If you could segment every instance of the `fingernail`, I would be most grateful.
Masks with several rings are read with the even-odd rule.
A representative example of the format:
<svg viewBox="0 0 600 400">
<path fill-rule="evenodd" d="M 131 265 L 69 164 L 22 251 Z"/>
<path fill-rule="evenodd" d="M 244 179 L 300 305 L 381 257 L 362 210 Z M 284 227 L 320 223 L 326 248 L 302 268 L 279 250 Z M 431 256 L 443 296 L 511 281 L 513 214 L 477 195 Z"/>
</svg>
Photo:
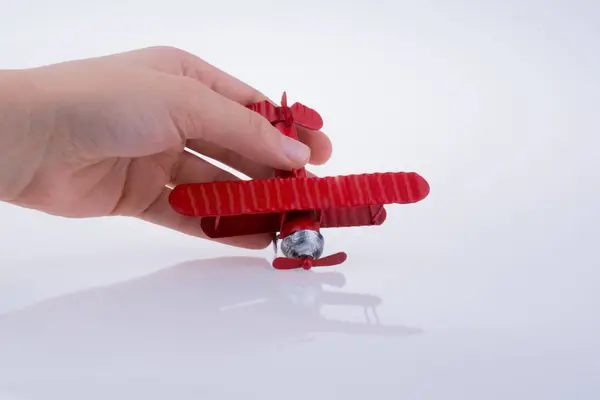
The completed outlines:
<svg viewBox="0 0 600 400">
<path fill-rule="evenodd" d="M 282 136 L 283 144 L 283 149 L 286 156 L 291 160 L 295 162 L 300 163 L 303 165 L 307 163 L 310 157 L 310 151 L 309 147 L 299 141 L 293 139 L 286 136 Z"/>
</svg>

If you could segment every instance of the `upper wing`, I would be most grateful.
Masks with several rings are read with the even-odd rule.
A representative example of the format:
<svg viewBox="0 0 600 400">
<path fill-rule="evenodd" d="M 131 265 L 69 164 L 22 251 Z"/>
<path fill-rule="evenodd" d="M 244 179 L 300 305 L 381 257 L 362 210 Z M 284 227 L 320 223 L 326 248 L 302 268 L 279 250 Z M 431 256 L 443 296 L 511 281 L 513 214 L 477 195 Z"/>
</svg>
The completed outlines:
<svg viewBox="0 0 600 400">
<path fill-rule="evenodd" d="M 201 217 L 252 214 L 277 213 L 296 210 L 321 210 L 351 207 L 361 207 L 395 203 L 400 204 L 413 203 L 424 199 L 429 193 L 429 183 L 419 175 L 413 172 L 397 172 L 327 177 L 283 178 L 273 178 L 256 180 L 224 181 L 205 183 L 194 183 L 178 185 L 170 192 L 169 201 L 173 209 L 183 215 Z"/>
<path fill-rule="evenodd" d="M 252 104 L 246 106 L 247 108 L 260 114 L 264 117 L 271 123 L 280 120 L 280 113 L 277 107 L 267 100 L 265 100 L 260 102 Z"/>
<path fill-rule="evenodd" d="M 290 107 L 294 121 L 295 123 L 304 127 L 311 130 L 320 130 L 323 126 L 323 121 L 322 117 L 318 113 L 318 112 L 300 103 L 295 103 Z"/>
</svg>

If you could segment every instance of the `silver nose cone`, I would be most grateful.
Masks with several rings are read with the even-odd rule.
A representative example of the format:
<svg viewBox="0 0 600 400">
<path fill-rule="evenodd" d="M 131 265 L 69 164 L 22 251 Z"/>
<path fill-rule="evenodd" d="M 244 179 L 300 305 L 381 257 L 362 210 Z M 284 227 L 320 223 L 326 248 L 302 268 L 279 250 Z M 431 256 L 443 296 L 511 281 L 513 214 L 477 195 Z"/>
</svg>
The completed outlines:
<svg viewBox="0 0 600 400">
<path fill-rule="evenodd" d="M 324 238 L 320 233 L 312 230 L 300 230 L 284 238 L 281 243 L 281 250 L 284 256 L 290 258 L 300 258 L 309 257 L 313 259 L 319 259 L 323 253 L 324 247 Z"/>
</svg>

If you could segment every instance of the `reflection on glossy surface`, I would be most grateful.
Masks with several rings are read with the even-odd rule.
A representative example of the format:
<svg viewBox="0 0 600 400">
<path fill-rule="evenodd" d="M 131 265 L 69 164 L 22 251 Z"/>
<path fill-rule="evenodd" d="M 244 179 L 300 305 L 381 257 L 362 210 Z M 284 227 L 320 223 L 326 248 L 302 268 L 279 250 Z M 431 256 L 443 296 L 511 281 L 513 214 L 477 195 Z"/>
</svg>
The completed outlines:
<svg viewBox="0 0 600 400">
<path fill-rule="evenodd" d="M 347 284 L 344 275 L 338 272 L 290 271 L 275 271 L 266 259 L 245 257 L 231 257 L 188 262 L 136 280 L 58 297 L 0 317 L 0 381 L 18 391 L 38 393 L 39 383 L 49 379 L 62 395 L 65 383 L 71 388 L 84 381 L 88 388 L 97 376 L 110 382 L 147 374 L 164 365 L 172 365 L 164 373 L 177 375 L 186 370 L 196 370 L 205 379 L 198 378 L 202 383 L 217 364 L 240 361 L 246 355 L 264 352 L 264 356 L 276 355 L 285 348 L 300 345 L 322 333 L 361 335 L 381 335 L 402 337 L 422 333 L 419 329 L 400 326 L 387 326 L 379 322 L 376 310 L 382 299 L 373 295 L 335 291 Z M 348 321 L 329 319 L 322 315 L 322 308 L 329 305 L 353 307 L 364 312 L 364 321 Z M 29 386 L 28 380 L 37 382 Z"/>
</svg>

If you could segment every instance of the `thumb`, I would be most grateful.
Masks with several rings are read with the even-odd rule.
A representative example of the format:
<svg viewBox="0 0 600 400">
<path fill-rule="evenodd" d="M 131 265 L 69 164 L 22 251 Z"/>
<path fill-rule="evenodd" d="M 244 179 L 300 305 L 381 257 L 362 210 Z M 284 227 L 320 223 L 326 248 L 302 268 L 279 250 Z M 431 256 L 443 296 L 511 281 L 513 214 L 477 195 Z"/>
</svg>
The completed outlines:
<svg viewBox="0 0 600 400">
<path fill-rule="evenodd" d="M 178 130 L 185 140 L 200 139 L 230 150 L 258 163 L 282 170 L 288 170 L 304 166 L 310 158 L 310 148 L 301 142 L 290 138 L 284 135 L 270 124 L 268 120 L 259 114 L 213 91 L 206 86 L 192 79 L 177 77 L 185 81 L 184 88 L 170 106 L 172 118 Z"/>
</svg>

